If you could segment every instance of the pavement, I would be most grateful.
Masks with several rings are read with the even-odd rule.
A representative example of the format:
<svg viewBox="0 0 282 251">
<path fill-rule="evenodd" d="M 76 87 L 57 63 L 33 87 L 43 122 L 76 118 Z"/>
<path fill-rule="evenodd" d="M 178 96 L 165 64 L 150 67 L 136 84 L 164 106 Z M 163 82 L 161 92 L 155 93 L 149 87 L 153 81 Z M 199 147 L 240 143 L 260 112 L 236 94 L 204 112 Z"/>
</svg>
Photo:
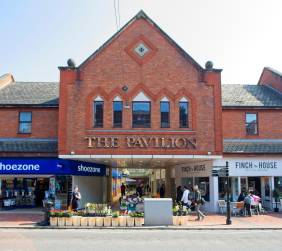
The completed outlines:
<svg viewBox="0 0 282 251">
<path fill-rule="evenodd" d="M 45 251 L 49 250 L 56 251 L 58 250 L 79 251 L 97 250 L 102 251 L 158 251 L 182 251 L 186 250 L 209 251 L 237 251 L 241 250 L 256 251 L 281 251 L 282 243 L 282 230 L 255 230 L 251 231 L 241 230 L 232 230 L 228 231 L 218 230 L 197 230 L 185 231 L 181 230 L 177 231 L 157 230 L 132 230 L 128 231 L 122 230 L 99 230 L 95 229 L 89 230 L 81 229 L 79 230 L 71 229 L 63 231 L 56 229 L 0 229 L 0 251 L 37 251 L 35 250 Z"/>
<path fill-rule="evenodd" d="M 232 225 L 226 225 L 226 215 L 211 214 L 207 215 L 203 221 L 196 221 L 196 216 L 193 214 L 189 216 L 188 222 L 187 226 L 151 227 L 142 226 L 141 229 L 205 229 L 282 229 L 282 213 L 269 212 L 263 215 L 254 215 L 251 217 L 244 217 L 238 216 L 230 218 L 232 221 Z M 0 211 L 0 228 L 49 228 L 49 226 L 45 227 L 37 225 L 44 220 L 44 213 L 39 210 L 13 210 L 11 211 Z M 131 228 L 125 228 L 128 229 L 133 229 Z"/>
</svg>

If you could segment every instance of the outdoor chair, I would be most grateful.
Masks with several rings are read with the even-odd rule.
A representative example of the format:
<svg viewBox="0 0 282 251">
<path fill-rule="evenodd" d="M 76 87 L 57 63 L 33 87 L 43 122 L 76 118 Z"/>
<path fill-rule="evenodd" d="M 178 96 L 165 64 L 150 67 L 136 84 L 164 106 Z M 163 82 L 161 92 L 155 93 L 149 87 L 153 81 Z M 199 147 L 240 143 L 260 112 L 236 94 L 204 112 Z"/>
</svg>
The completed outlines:
<svg viewBox="0 0 282 251">
<path fill-rule="evenodd" d="M 244 202 L 231 202 L 232 214 L 233 212 L 234 216 L 241 215 L 242 213 L 245 217 L 246 213 L 244 205 Z"/>
<path fill-rule="evenodd" d="M 218 200 L 218 205 L 222 215 L 223 213 L 224 215 L 224 209 L 226 209 L 227 205 L 225 201 L 226 200 Z"/>
</svg>

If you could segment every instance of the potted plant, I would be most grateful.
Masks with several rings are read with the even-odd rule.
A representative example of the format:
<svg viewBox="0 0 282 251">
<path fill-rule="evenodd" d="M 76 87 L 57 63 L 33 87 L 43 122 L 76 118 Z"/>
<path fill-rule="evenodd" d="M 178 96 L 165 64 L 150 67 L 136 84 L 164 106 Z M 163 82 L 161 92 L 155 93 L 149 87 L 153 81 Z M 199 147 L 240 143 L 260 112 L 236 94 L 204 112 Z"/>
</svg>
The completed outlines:
<svg viewBox="0 0 282 251">
<path fill-rule="evenodd" d="M 180 216 L 181 214 L 180 219 L 180 225 L 185 226 L 188 224 L 188 210 L 186 206 L 182 206 L 184 207 L 181 207 Z"/>
<path fill-rule="evenodd" d="M 74 213 L 72 218 L 73 222 L 73 226 L 77 226 L 76 227 L 80 226 L 81 217 L 81 213 L 77 213 L 79 212 L 75 213 Z"/>
<path fill-rule="evenodd" d="M 124 214 L 120 216 L 119 219 L 119 226 L 122 227 L 126 227 L 127 218 Z"/>
<path fill-rule="evenodd" d="M 82 216 L 81 214 L 80 225 L 84 227 L 88 226 L 89 218 L 87 213 L 85 212 L 83 212 Z"/>
<path fill-rule="evenodd" d="M 126 225 L 129 227 L 134 227 L 134 219 L 135 213 L 132 213 L 128 216 L 130 217 L 126 217 L 126 221 L 127 221 Z"/>
<path fill-rule="evenodd" d="M 112 215 L 112 226 L 114 227 L 118 227 L 119 225 L 119 212 L 114 212 Z"/>
<path fill-rule="evenodd" d="M 49 218 L 50 226 L 52 226 L 53 227 L 58 225 L 58 217 L 57 217 L 55 212 L 54 211 L 50 211 L 49 214 Z"/>
<path fill-rule="evenodd" d="M 180 221 L 179 210 L 179 205 L 176 205 L 174 206 L 172 212 L 173 210 L 173 225 L 176 226 L 180 225 Z"/>
<path fill-rule="evenodd" d="M 144 223 L 144 213 L 140 213 L 136 212 L 134 215 L 135 226 L 138 227 L 142 227 L 142 226 Z"/>
<path fill-rule="evenodd" d="M 73 225 L 72 216 L 74 214 L 70 211 L 66 211 L 64 215 L 65 215 L 65 225 L 68 226 L 72 226 Z"/>
<path fill-rule="evenodd" d="M 276 207 L 274 208 L 274 212 L 279 212 L 278 203 L 280 199 L 280 192 L 276 187 L 273 191 L 273 196 L 275 200 Z"/>
<path fill-rule="evenodd" d="M 55 216 L 57 217 L 57 226 L 65 226 L 65 221 L 64 217 L 63 212 L 59 211 L 60 212 L 55 212 Z"/>
<path fill-rule="evenodd" d="M 112 223 L 112 211 L 110 207 L 106 208 L 108 209 L 105 209 L 104 225 L 106 227 L 110 227 Z"/>
</svg>

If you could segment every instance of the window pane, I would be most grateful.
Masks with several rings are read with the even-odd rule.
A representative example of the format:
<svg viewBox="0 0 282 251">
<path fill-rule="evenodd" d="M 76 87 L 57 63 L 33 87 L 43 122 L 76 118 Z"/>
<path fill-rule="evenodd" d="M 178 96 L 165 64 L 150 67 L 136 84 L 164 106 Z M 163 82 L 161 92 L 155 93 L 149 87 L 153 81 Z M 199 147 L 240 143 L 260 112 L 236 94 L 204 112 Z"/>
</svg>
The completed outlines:
<svg viewBox="0 0 282 251">
<path fill-rule="evenodd" d="M 114 101 L 113 104 L 113 126 L 116 127 L 122 127 L 122 116 L 123 102 L 121 101 Z"/>
<path fill-rule="evenodd" d="M 32 119 L 31 112 L 20 112 L 20 122 L 31 122 Z"/>
<path fill-rule="evenodd" d="M 163 102 L 160 102 L 161 121 L 161 127 L 164 128 L 168 128 L 170 125 L 169 115 L 170 111 L 170 106 L 169 102 L 165 101 L 166 102 L 161 101 Z"/>
<path fill-rule="evenodd" d="M 179 115 L 180 127 L 188 127 L 188 102 L 179 102 Z"/>
<path fill-rule="evenodd" d="M 20 122 L 19 127 L 19 132 L 22 133 L 31 133 L 31 123 L 29 122 Z"/>
<path fill-rule="evenodd" d="M 103 127 L 103 108 L 104 102 L 102 101 L 95 101 L 94 104 L 94 127 Z"/>
<path fill-rule="evenodd" d="M 258 133 L 257 122 L 257 114 L 255 114 L 247 113 L 246 116 L 246 133 L 249 135 L 254 135 Z"/>
<path fill-rule="evenodd" d="M 133 127 L 141 127 L 139 128 L 146 127 L 150 127 L 150 112 L 151 114 L 150 102 L 132 102 L 133 105 L 132 106 L 133 112 L 132 110 L 133 116 Z"/>
</svg>

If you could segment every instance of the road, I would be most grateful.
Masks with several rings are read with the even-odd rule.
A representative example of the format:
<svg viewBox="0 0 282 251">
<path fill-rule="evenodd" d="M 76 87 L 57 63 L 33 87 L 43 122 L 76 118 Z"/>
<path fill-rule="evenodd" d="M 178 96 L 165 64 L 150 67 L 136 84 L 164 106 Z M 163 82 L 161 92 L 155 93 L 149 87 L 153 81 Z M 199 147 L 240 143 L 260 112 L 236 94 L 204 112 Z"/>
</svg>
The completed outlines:
<svg viewBox="0 0 282 251">
<path fill-rule="evenodd" d="M 205 230 L 198 231 L 190 230 L 185 231 L 177 230 L 81 230 L 63 230 L 19 229 L 0 229 L 0 251 L 32 251 L 36 250 L 45 251 L 55 251 L 60 250 L 73 251 L 77 251 L 81 250 L 86 251 L 90 250 L 113 251 L 167 251 L 171 250 L 176 251 L 181 250 L 210 251 L 233 251 L 238 250 L 259 251 L 263 250 L 272 251 L 282 251 L 282 230 L 276 230 L 271 231 L 265 230 L 215 230 L 211 231 Z"/>
</svg>

